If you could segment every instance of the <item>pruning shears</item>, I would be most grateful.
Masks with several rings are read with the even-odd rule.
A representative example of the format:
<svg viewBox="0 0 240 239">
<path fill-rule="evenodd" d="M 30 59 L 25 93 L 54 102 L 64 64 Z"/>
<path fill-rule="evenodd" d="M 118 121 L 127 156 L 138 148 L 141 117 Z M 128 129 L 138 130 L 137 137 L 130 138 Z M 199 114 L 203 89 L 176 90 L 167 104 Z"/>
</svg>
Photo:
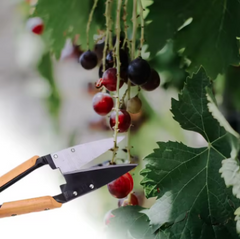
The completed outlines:
<svg viewBox="0 0 240 239">
<path fill-rule="evenodd" d="M 0 218 L 35 212 L 52 209 L 59 208 L 63 205 L 62 204 L 100 188 L 123 175 L 137 166 L 136 164 L 120 164 L 116 165 L 102 164 L 95 165 L 88 168 L 82 168 L 86 165 L 109 150 L 113 140 L 112 138 L 109 138 L 78 145 L 50 154 L 41 157 L 35 156 L 26 161 L 1 177 L 0 178 L 0 193 L 4 190 L 36 169 L 44 165 L 48 165 L 53 169 L 59 169 L 65 179 L 66 184 L 60 185 L 61 194 L 54 196 L 46 196 L 10 202 L 4 203 L 0 206 Z M 122 141 L 124 137 L 117 137 L 118 142 Z"/>
</svg>

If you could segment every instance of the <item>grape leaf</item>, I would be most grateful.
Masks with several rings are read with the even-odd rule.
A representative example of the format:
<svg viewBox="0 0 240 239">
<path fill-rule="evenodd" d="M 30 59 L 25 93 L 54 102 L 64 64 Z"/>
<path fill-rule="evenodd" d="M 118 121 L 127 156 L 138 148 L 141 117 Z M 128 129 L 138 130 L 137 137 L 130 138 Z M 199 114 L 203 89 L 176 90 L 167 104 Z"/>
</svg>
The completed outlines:
<svg viewBox="0 0 240 239">
<path fill-rule="evenodd" d="M 183 129 L 194 131 L 200 133 L 208 143 L 208 147 L 196 148 L 192 148 L 177 142 L 158 143 L 159 148 L 154 150 L 154 153 L 146 157 L 147 164 L 142 173 L 144 177 L 142 184 L 144 186 L 147 198 L 157 196 L 157 201 L 147 212 L 151 224 L 156 228 L 160 228 L 166 223 L 173 224 L 165 230 L 170 232 L 169 238 L 184 238 L 188 239 L 195 238 L 238 238 L 236 231 L 236 226 L 234 220 L 234 211 L 239 203 L 232 194 L 230 189 L 226 189 L 224 181 L 219 173 L 222 160 L 230 157 L 231 149 L 228 139 L 228 134 L 226 131 L 212 115 L 207 106 L 208 102 L 206 94 L 206 88 L 211 88 L 211 83 L 202 67 L 192 78 L 188 78 L 185 86 L 179 97 L 179 101 L 172 99 L 172 110 L 174 117 L 180 124 Z"/>
<path fill-rule="evenodd" d="M 151 154 L 145 158 L 147 164 L 145 169 L 140 173 L 145 177 L 142 181 L 147 197 L 153 197 L 157 196 L 157 201 L 146 213 L 150 220 L 150 224 L 155 228 L 161 228 L 167 223 L 169 225 L 164 231 L 169 233 L 169 238 L 193 239 L 200 238 L 238 238 L 236 231 L 236 226 L 234 220 L 234 211 L 240 204 L 232 194 L 231 189 L 227 189 L 219 171 L 222 160 L 230 157 L 231 149 L 227 132 L 212 115 L 207 106 L 208 102 L 206 94 L 206 88 L 211 88 L 211 83 L 202 67 L 192 78 L 188 78 L 185 86 L 179 97 L 179 101 L 172 99 L 172 110 L 174 117 L 180 124 L 183 129 L 194 131 L 200 133 L 205 139 L 208 144 L 208 147 L 196 148 L 192 148 L 177 142 L 158 143 L 159 147 Z"/>
<path fill-rule="evenodd" d="M 210 111 L 211 111 L 213 116 L 217 119 L 220 125 L 223 126 L 228 134 L 229 139 L 231 146 L 231 154 L 229 158 L 223 160 L 222 162 L 222 166 L 219 171 L 224 179 L 227 187 L 232 187 L 232 192 L 239 200 L 240 198 L 240 165 L 238 155 L 239 157 L 240 143 L 240 135 L 235 131 L 232 128 L 224 117 L 218 109 L 215 102 L 214 103 L 214 98 L 211 92 L 208 89 L 207 99 L 208 97 L 209 102 L 208 106 Z M 235 212 L 234 214 L 236 215 L 235 219 L 237 222 L 237 232 L 240 233 L 240 206 Z"/>
<path fill-rule="evenodd" d="M 79 39 L 77 42 L 81 45 L 81 49 L 86 50 L 87 46 L 87 40 L 86 29 L 90 11 L 91 11 L 94 1 L 92 0 L 80 0 L 82 1 L 74 0 L 54 0 L 50 1 L 46 0 L 38 0 L 38 2 L 35 10 L 33 16 L 37 16 L 43 19 L 45 27 L 45 29 L 43 37 L 52 51 L 53 51 L 59 60 L 60 55 L 65 43 L 67 38 L 74 40 L 75 36 L 79 35 Z M 97 6 L 95 10 L 93 15 L 89 33 L 89 43 L 90 49 L 93 49 L 94 41 L 93 35 L 98 34 L 98 30 L 105 30 L 105 19 L 104 15 L 105 11 L 105 1 L 101 0 L 98 0 Z M 128 11 L 127 18 L 127 23 L 129 26 L 129 31 L 131 31 L 131 27 L 132 1 L 128 1 L 127 6 Z M 113 21 L 112 27 L 112 31 L 115 32 L 115 26 L 116 10 L 117 6 L 115 0 L 112 5 L 111 17 Z M 124 28 L 122 20 L 121 22 L 121 28 Z"/>
<path fill-rule="evenodd" d="M 157 0 L 149 7 L 150 13 L 146 20 L 151 23 L 146 26 L 146 38 L 150 53 L 154 56 L 165 44 L 168 39 L 174 39 L 177 50 L 185 49 L 183 54 L 192 61 L 189 68 L 190 72 L 196 71 L 200 65 L 204 66 L 211 77 L 215 78 L 218 73 L 224 73 L 229 65 L 230 64 L 239 64 L 239 55 L 237 37 L 240 37 L 240 25 L 235 23 L 240 21 L 240 0 L 233 0 L 229 1 L 225 0 L 218 1 L 212 0 L 201 0 L 196 5 L 196 1 L 186 0 L 181 1 L 177 0 L 166 1 L 162 0 Z"/>
<path fill-rule="evenodd" d="M 37 16 L 43 19 L 45 27 L 45 31 L 44 33 L 47 37 L 51 48 L 55 54 L 57 58 L 59 58 L 67 38 L 75 39 L 74 38 L 77 34 L 81 35 L 79 39 L 82 49 L 86 49 L 86 28 L 88 20 L 89 14 L 93 5 L 93 1 L 85 0 L 77 1 L 79 0 L 50 0 L 52 1 L 44 0 L 38 0 L 36 8 L 34 12 L 34 16 Z M 97 31 L 99 24 L 102 24 L 102 20 L 97 22 L 93 15 L 93 19 L 90 27 L 89 36 L 90 44 L 90 48 L 92 48 L 94 42 L 93 37 L 94 34 L 97 34 Z M 99 10 L 97 5 L 95 12 Z"/>
<path fill-rule="evenodd" d="M 123 239 L 134 238 L 143 239 L 147 238 L 149 239 L 153 239 L 157 238 L 153 233 L 152 229 L 153 228 L 149 227 L 149 222 L 148 218 L 145 214 L 140 211 L 144 211 L 144 208 L 137 206 L 126 206 L 120 208 L 116 210 L 113 210 L 112 213 L 114 217 L 110 219 L 110 223 L 108 227 L 106 232 L 107 234 L 107 238 Z"/>
<path fill-rule="evenodd" d="M 205 139 L 207 143 L 207 147 L 195 148 L 188 147 L 182 143 L 174 142 L 158 142 L 159 148 L 145 158 L 146 168 L 140 172 L 144 177 L 141 183 L 144 187 L 145 193 L 147 197 L 157 197 L 156 201 L 150 209 L 140 210 L 133 207 L 122 209 L 118 209 L 115 211 L 117 226 L 110 223 L 109 228 L 117 233 L 121 230 L 136 239 L 141 238 L 141 235 L 133 233 L 137 216 L 143 213 L 147 216 L 144 220 L 149 220 L 149 226 L 145 223 L 141 224 L 141 231 L 148 231 L 149 235 L 144 238 L 175 239 L 215 239 L 238 238 L 235 220 L 239 220 L 236 225 L 240 226 L 239 200 L 232 193 L 232 188 L 226 188 L 224 180 L 219 172 L 222 165 L 222 161 L 230 158 L 232 153 L 237 146 L 233 147 L 230 137 L 236 137 L 234 131 L 225 124 L 215 109 L 216 105 L 211 89 L 212 85 L 203 68 L 200 68 L 198 72 L 191 77 L 188 78 L 184 88 L 179 96 L 179 101 L 172 99 L 172 110 L 174 117 L 184 129 L 194 131 L 200 133 Z M 232 176 L 231 172 L 228 176 Z M 237 216 L 235 218 L 234 211 Z"/>
</svg>

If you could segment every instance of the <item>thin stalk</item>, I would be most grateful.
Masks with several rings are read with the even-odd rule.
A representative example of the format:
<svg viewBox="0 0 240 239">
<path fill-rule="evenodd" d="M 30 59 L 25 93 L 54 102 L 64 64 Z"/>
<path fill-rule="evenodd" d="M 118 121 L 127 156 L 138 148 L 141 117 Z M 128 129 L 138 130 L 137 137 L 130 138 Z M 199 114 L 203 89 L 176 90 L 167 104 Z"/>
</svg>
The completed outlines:
<svg viewBox="0 0 240 239">
<path fill-rule="evenodd" d="M 141 36 L 139 50 L 138 56 L 141 56 L 141 53 L 143 45 L 145 40 L 144 39 L 144 21 L 143 12 L 144 10 L 142 6 L 142 1 L 140 0 L 138 0 L 139 5 L 140 9 L 141 26 Z"/>
<path fill-rule="evenodd" d="M 133 26 L 132 33 L 131 50 L 131 60 L 134 60 L 135 56 L 135 46 L 136 38 L 137 20 L 137 0 L 133 0 L 133 5 L 132 20 Z M 128 160 L 130 164 L 131 162 L 131 156 L 130 147 L 131 149 L 130 140 L 130 133 L 131 127 L 129 127 L 127 134 L 127 142 Z M 128 101 L 131 97 L 131 83 L 129 79 L 128 82 Z"/>
<path fill-rule="evenodd" d="M 116 51 L 115 50 L 116 55 L 117 67 L 117 80 L 116 99 L 116 107 L 115 105 L 116 116 L 115 121 L 116 121 L 114 129 L 114 142 L 112 162 L 113 164 L 118 148 L 117 143 L 118 125 L 119 123 L 118 118 L 120 101 L 119 100 L 119 94 L 120 76 L 120 67 L 121 65 L 119 52 L 120 48 L 120 16 L 121 10 L 122 0 L 118 0 L 117 7 L 116 26 L 115 30 L 116 34 L 116 41 L 115 45 Z"/>
<path fill-rule="evenodd" d="M 127 132 L 127 144 L 128 160 L 130 164 L 131 162 L 131 154 L 130 150 L 131 146 L 130 141 L 130 136 L 131 126 L 130 126 Z M 131 97 L 131 93 L 130 88 L 131 90 L 131 83 L 129 79 L 128 81 L 128 101 Z"/>
<path fill-rule="evenodd" d="M 131 40 L 132 44 L 131 55 L 132 61 L 135 57 L 135 48 L 136 38 L 137 22 L 137 0 L 133 0 L 133 7 L 132 20 L 133 24 L 132 35 L 132 42 Z"/>
<path fill-rule="evenodd" d="M 106 53 L 108 45 L 109 31 L 109 10 L 111 2 L 111 0 L 109 1 L 107 0 L 105 4 L 106 4 L 105 10 L 105 14 L 103 15 L 105 15 L 106 23 L 105 22 L 106 28 L 106 34 L 104 47 L 103 54 L 103 60 L 102 64 L 103 64 L 102 72 L 105 72 L 106 68 L 106 63 L 105 61 L 106 57 Z"/>
<path fill-rule="evenodd" d="M 109 27 L 108 29 L 109 33 L 109 46 L 111 50 L 113 49 L 112 40 L 112 25 L 113 23 L 111 14 L 112 10 L 112 6 L 113 0 L 110 0 L 110 2 L 108 14 L 110 15 L 108 15 L 109 25 L 108 23 Z"/>
<path fill-rule="evenodd" d="M 128 49 L 129 47 L 129 43 L 127 33 L 128 26 L 127 23 L 127 8 L 128 0 L 125 0 L 125 2 L 123 6 L 124 13 L 122 18 L 124 23 L 124 34 L 125 36 L 124 41 L 122 47 L 122 49 L 124 49 L 126 42 L 127 44 Z"/>
<path fill-rule="evenodd" d="M 124 100 L 127 94 L 128 90 L 129 89 L 126 89 L 120 101 L 120 108 L 123 106 Z"/>
<path fill-rule="evenodd" d="M 97 5 L 98 0 L 94 0 L 94 2 L 93 6 L 89 15 L 89 17 L 86 30 L 87 40 L 87 48 L 89 51 L 89 34 L 90 26 L 92 19 L 93 14 L 95 9 Z"/>
</svg>

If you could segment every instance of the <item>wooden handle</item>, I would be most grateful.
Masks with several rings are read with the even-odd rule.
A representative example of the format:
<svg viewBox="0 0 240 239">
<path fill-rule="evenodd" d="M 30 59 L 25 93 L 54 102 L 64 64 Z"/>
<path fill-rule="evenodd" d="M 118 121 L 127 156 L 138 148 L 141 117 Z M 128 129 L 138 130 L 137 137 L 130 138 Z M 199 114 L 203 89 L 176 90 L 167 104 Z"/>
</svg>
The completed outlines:
<svg viewBox="0 0 240 239">
<path fill-rule="evenodd" d="M 25 214 L 33 212 L 37 212 L 51 209 L 58 208 L 62 206 L 62 204 L 58 202 L 53 198 L 50 196 L 43 196 L 45 197 L 41 197 L 24 200 L 15 201 L 13 202 L 3 203 L 1 207 L 0 208 L 0 218 Z"/>
<path fill-rule="evenodd" d="M 37 160 L 40 157 L 38 156 L 34 156 L 20 165 L 10 171 L 4 175 L 0 177 L 0 187 L 4 185 L 15 178 L 29 169 L 35 165 Z"/>
</svg>

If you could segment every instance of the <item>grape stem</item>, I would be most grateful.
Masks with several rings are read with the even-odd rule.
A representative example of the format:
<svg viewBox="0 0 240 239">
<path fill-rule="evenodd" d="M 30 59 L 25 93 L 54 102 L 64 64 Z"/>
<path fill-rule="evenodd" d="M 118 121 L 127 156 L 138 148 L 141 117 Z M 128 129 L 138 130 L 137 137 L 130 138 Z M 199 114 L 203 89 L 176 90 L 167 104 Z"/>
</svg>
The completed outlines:
<svg viewBox="0 0 240 239">
<path fill-rule="evenodd" d="M 111 0 L 110 1 L 110 2 L 108 14 L 108 22 L 109 20 L 108 26 L 109 24 L 108 30 L 109 34 L 108 32 L 109 36 L 109 45 L 111 51 L 113 49 L 112 40 L 112 23 L 113 23 L 111 15 L 112 9 L 112 5 L 113 1 Z"/>
<path fill-rule="evenodd" d="M 132 44 L 131 59 L 133 60 L 135 57 L 135 46 L 136 38 L 137 22 L 137 0 L 133 0 L 133 8 L 132 19 L 133 25 L 132 34 L 132 38 L 131 42 Z"/>
<path fill-rule="evenodd" d="M 117 67 L 117 80 L 116 99 L 116 103 L 115 108 L 116 114 L 114 130 L 114 140 L 113 155 L 111 163 L 114 163 L 114 160 L 117 153 L 118 148 L 117 143 L 118 126 L 119 122 L 118 118 L 120 101 L 119 100 L 119 94 L 120 76 L 120 67 L 121 65 L 119 52 L 120 48 L 120 32 L 121 28 L 120 23 L 120 16 L 121 10 L 122 0 L 118 0 L 117 7 L 116 26 L 115 30 L 116 34 L 116 40 L 115 44 L 116 52 L 115 50 L 116 55 Z"/>
<path fill-rule="evenodd" d="M 111 0 L 108 1 L 108 0 L 104 3 L 106 4 L 105 12 L 104 16 L 105 15 L 106 22 L 105 26 L 106 24 L 106 34 L 104 47 L 103 54 L 103 60 L 102 64 L 103 64 L 102 72 L 105 72 L 106 68 L 106 63 L 105 61 L 106 57 L 106 53 L 108 45 L 109 33 L 109 12 L 110 8 Z"/>
<path fill-rule="evenodd" d="M 128 90 L 129 89 L 126 89 L 120 101 L 120 105 L 121 103 L 120 108 L 123 106 L 124 100 L 127 94 Z"/>
<path fill-rule="evenodd" d="M 141 26 L 140 24 L 141 28 L 141 36 L 139 50 L 138 56 L 141 56 L 141 53 L 143 45 L 145 40 L 144 39 L 144 21 L 143 12 L 144 10 L 142 6 L 142 0 L 138 0 L 139 5 L 140 9 L 140 10 Z"/>
<path fill-rule="evenodd" d="M 131 60 L 134 60 L 135 56 L 135 44 L 136 38 L 137 20 L 137 0 L 133 0 L 133 4 L 132 21 L 133 25 L 132 32 L 131 49 Z M 129 127 L 127 134 L 127 144 L 128 160 L 130 164 L 131 162 L 131 156 L 130 147 L 131 149 L 130 140 L 130 133 L 131 127 Z M 129 79 L 128 82 L 128 101 L 131 97 L 131 83 Z"/>
<path fill-rule="evenodd" d="M 87 48 L 89 51 L 89 34 L 90 26 L 92 19 L 94 11 L 97 5 L 98 0 L 94 0 L 94 2 L 93 6 L 89 15 L 89 19 L 88 19 L 86 31 L 87 41 Z"/>
<path fill-rule="evenodd" d="M 122 47 L 122 49 L 124 49 L 126 42 L 127 44 L 127 46 L 130 50 L 130 45 L 129 43 L 127 31 L 128 27 L 127 22 L 127 8 L 128 0 L 125 0 L 125 2 L 123 6 L 124 13 L 122 18 L 124 23 L 124 32 L 125 36 L 124 41 Z"/>
</svg>

